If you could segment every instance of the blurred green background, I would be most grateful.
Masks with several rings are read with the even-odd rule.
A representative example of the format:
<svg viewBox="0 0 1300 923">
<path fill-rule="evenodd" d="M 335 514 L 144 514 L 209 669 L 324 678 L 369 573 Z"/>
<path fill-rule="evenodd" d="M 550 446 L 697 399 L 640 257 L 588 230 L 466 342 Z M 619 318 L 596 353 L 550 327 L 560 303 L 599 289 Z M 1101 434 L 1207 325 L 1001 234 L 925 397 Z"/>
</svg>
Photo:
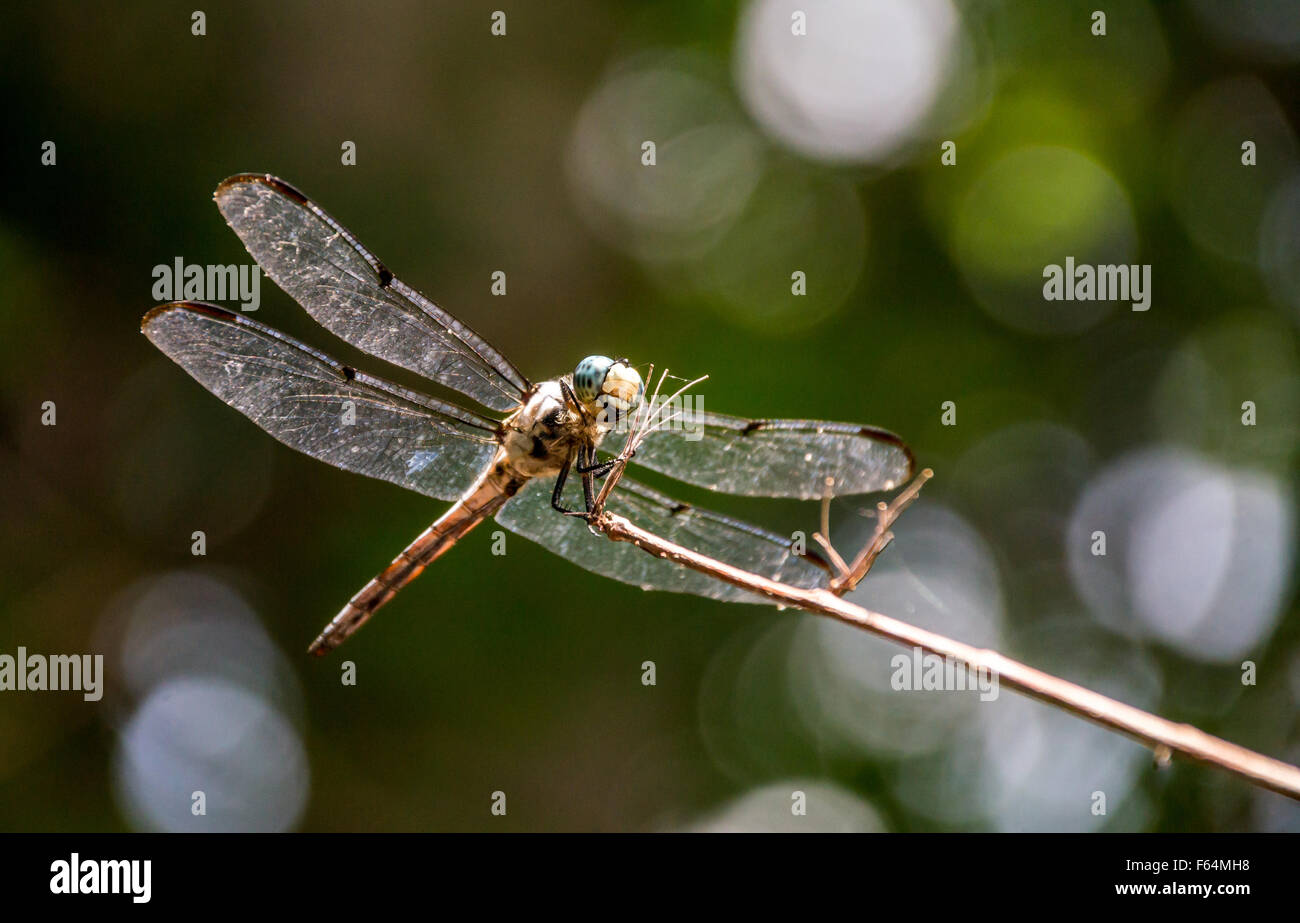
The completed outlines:
<svg viewBox="0 0 1300 923">
<path fill-rule="evenodd" d="M 295 455 L 204 391 L 138 334 L 157 264 L 248 261 L 210 199 L 217 181 L 237 171 L 273 172 L 304 189 L 404 279 L 472 325 L 537 381 L 600 352 L 710 378 L 703 392 L 710 410 L 870 422 L 898 431 L 937 474 L 854 599 L 1283 758 L 1300 759 L 1300 647 L 1294 577 L 1300 299 L 1300 16 L 1294 3 L 1113 3 L 1100 36 L 1089 4 L 863 0 L 496 3 L 204 4 L 206 35 L 192 35 L 191 8 L 152 2 L 109 11 L 60 2 L 3 14 L 0 72 L 9 114 L 0 205 L 1 483 L 0 652 L 104 653 L 109 686 L 98 704 L 71 693 L 0 693 L 0 827 L 7 830 L 812 830 L 1300 830 L 1296 805 L 1213 770 L 1182 764 L 1157 772 L 1142 747 L 1020 697 L 891 691 L 891 646 L 802 614 L 641 591 L 588 573 L 517 537 L 494 557 L 490 523 L 436 564 L 332 659 L 308 659 L 304 646 L 349 597 L 443 510 L 442 504 Z M 1042 268 L 1065 261 L 1151 265 L 1152 306 L 1042 300 Z M 256 318 L 375 373 L 427 386 L 336 341 L 266 279 Z M 784 530 L 815 528 L 816 505 L 738 502 L 679 492 Z M 871 526 L 857 497 L 835 502 L 836 539 L 847 548 Z M 208 534 L 206 557 L 189 553 L 194 529 Z M 807 793 L 808 816 L 791 815 L 791 792 Z M 495 270 L 507 272 L 508 295 L 489 294 Z M 207 816 L 190 813 L 194 790 L 207 793 Z M 356 663 L 357 685 L 340 684 L 342 662 Z M 506 793 L 508 814 L 491 815 L 492 792 Z M 807 274 L 807 295 L 791 295 L 793 271 Z M 56 403 L 57 426 L 40 424 L 44 401 Z M 340 164 L 343 142 L 356 143 L 356 166 Z"/>
</svg>

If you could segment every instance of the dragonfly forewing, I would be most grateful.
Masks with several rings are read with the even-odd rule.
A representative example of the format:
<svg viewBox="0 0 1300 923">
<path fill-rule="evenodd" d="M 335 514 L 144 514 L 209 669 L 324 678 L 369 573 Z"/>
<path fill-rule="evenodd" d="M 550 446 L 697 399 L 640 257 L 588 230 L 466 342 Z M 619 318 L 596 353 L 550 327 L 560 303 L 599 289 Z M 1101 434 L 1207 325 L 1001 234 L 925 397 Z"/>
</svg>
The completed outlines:
<svg viewBox="0 0 1300 923">
<path fill-rule="evenodd" d="M 488 408 L 501 411 L 515 409 L 530 383 L 508 360 L 469 327 L 396 277 L 347 230 L 290 184 L 269 175 L 241 174 L 221 182 L 214 196 L 221 213 L 266 273 L 328 330 L 359 349 L 459 391 Z"/>
<path fill-rule="evenodd" d="M 218 307 L 199 303 L 172 303 L 151 310 L 142 321 L 142 331 L 159 348 L 218 398 L 236 409 L 282 443 L 339 468 L 392 482 L 438 499 L 455 500 L 478 478 L 498 447 L 498 424 L 464 409 L 419 394 L 351 368 L 271 328 Z"/>
</svg>

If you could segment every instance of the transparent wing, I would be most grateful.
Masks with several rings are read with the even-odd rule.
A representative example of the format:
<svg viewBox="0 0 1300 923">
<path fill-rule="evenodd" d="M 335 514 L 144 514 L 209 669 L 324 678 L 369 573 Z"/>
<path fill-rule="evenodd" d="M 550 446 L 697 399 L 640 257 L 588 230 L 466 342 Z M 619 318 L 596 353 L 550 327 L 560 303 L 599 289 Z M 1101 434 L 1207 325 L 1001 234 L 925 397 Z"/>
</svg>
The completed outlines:
<svg viewBox="0 0 1300 923">
<path fill-rule="evenodd" d="M 822 559 L 811 549 L 802 556 L 793 553 L 790 539 L 701 508 L 682 503 L 624 476 L 610 497 L 608 508 L 666 539 L 751 572 L 803 588 L 826 587 L 830 572 Z M 495 517 L 500 524 L 586 569 L 646 589 L 686 593 L 727 601 L 770 604 L 769 600 L 686 568 L 654 557 L 632 545 L 591 534 L 583 520 L 559 514 L 549 505 L 555 481 L 541 478 L 528 483 Z M 571 477 L 564 502 L 572 508 L 582 506 L 580 479 Z"/>
<path fill-rule="evenodd" d="M 490 463 L 497 446 L 497 424 L 466 410 L 418 394 L 340 364 L 329 357 L 270 328 L 215 306 L 199 303 L 171 303 L 152 309 L 142 320 L 142 331 L 157 347 L 186 370 L 198 382 L 284 444 L 340 468 L 398 484 L 433 497 L 449 500 L 458 498 Z"/>
<path fill-rule="evenodd" d="M 289 184 L 270 175 L 241 174 L 228 178 L 218 186 L 214 198 L 222 214 L 266 273 L 328 330 L 361 350 L 455 389 L 487 407 L 501 411 L 515 409 L 529 383 L 509 361 L 463 323 L 394 276 L 340 224 Z"/>
<path fill-rule="evenodd" d="M 885 430 L 863 425 L 811 420 L 753 420 L 699 411 L 688 418 L 684 414 L 685 428 L 669 427 L 651 432 L 637 449 L 634 462 L 684 482 L 735 495 L 813 499 L 822 497 L 826 477 L 834 478 L 833 494 L 841 496 L 892 489 L 911 479 L 914 465 L 913 455 L 899 437 Z M 611 433 L 602 444 L 601 449 L 616 455 L 624 443 L 625 433 Z M 699 433 L 689 431 L 699 424 Z"/>
</svg>

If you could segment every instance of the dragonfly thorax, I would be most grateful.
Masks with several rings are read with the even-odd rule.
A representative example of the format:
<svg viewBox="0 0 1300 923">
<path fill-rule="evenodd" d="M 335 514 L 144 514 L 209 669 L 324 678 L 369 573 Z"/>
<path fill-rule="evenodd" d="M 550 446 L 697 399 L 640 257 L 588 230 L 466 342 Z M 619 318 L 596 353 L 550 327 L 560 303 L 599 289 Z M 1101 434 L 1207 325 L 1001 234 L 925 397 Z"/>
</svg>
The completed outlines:
<svg viewBox="0 0 1300 923">
<path fill-rule="evenodd" d="M 559 379 L 538 384 L 523 406 L 504 423 L 505 434 L 502 441 L 507 463 L 517 473 L 529 478 L 554 475 L 577 455 L 579 448 L 585 444 L 598 445 L 609 429 L 586 404 L 581 411 L 567 399 Z"/>
</svg>

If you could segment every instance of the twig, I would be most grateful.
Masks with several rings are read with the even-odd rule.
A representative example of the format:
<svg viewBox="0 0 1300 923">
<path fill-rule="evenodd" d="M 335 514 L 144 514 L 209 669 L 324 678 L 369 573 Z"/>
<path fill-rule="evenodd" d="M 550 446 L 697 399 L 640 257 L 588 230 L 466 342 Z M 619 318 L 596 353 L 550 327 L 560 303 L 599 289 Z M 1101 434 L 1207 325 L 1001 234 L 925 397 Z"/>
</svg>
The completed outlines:
<svg viewBox="0 0 1300 923">
<path fill-rule="evenodd" d="M 588 518 L 593 519 L 604 509 L 605 503 L 620 479 L 628 461 L 635 455 L 636 449 L 646 436 L 680 416 L 683 411 L 678 411 L 667 418 L 663 417 L 663 409 L 692 387 L 706 380 L 708 375 L 689 381 L 660 404 L 658 398 L 662 385 L 668 376 L 668 370 L 664 368 L 648 402 L 641 402 L 627 426 L 628 435 L 623 448 L 616 457 L 617 463 L 606 476 Z M 654 369 L 652 364 L 647 372 L 647 379 L 652 378 Z"/>
<path fill-rule="evenodd" d="M 872 539 L 846 571 L 843 559 L 831 550 L 840 572 L 828 589 L 803 589 L 766 578 L 695 552 L 643 529 L 623 517 L 605 510 L 604 503 L 644 432 L 633 429 L 619 458 L 621 463 L 612 470 L 589 521 L 591 529 L 614 541 L 628 542 L 650 554 L 755 593 L 786 606 L 829 617 L 900 644 L 964 663 L 971 672 L 990 671 L 1011 688 L 1130 737 L 1153 749 L 1158 766 L 1167 765 L 1174 754 L 1222 768 L 1270 790 L 1300 801 L 1300 769 L 1204 732 L 1190 725 L 1173 722 L 1031 667 L 992 650 L 977 648 L 847 602 L 839 594 L 851 588 L 848 578 L 863 575 L 888 541 L 889 526 L 932 473 L 927 469 L 891 504 L 878 507 L 879 519 Z M 829 531 L 824 505 L 822 528 Z"/>
<path fill-rule="evenodd" d="M 821 519 L 822 531 L 813 535 L 814 539 L 827 551 L 836 570 L 836 576 L 830 581 L 829 590 L 839 597 L 855 588 L 870 570 L 879 554 L 890 544 L 894 537 L 890 528 L 905 509 L 916 499 L 924 485 L 933 475 L 933 471 L 927 467 L 902 491 L 888 504 L 883 501 L 878 502 L 876 512 L 877 522 L 871 539 L 858 554 L 851 565 L 847 564 L 831 544 L 829 537 L 829 507 L 834 480 L 828 477 L 822 503 Z"/>
<path fill-rule="evenodd" d="M 996 674 L 1002 684 L 1133 738 L 1153 749 L 1165 761 L 1172 752 L 1228 770 L 1268 789 L 1300 800 L 1300 769 L 1205 733 L 1190 725 L 1173 722 L 1033 668 L 991 650 L 976 648 L 850 603 L 826 589 L 801 589 L 756 575 L 685 548 L 638 527 L 624 517 L 604 510 L 591 522 L 592 528 L 614 541 L 626 541 L 655 556 L 682 565 L 788 606 L 830 617 L 898 643 L 964 663 L 971 671 L 989 670 Z"/>
<path fill-rule="evenodd" d="M 837 575 L 842 576 L 850 572 L 850 566 L 833 546 L 829 539 L 830 533 L 829 516 L 830 504 L 833 497 L 834 478 L 827 476 L 824 481 L 824 489 L 821 504 L 821 531 L 813 533 L 813 537 L 822 547 L 826 551 L 832 565 L 836 570 Z"/>
</svg>

